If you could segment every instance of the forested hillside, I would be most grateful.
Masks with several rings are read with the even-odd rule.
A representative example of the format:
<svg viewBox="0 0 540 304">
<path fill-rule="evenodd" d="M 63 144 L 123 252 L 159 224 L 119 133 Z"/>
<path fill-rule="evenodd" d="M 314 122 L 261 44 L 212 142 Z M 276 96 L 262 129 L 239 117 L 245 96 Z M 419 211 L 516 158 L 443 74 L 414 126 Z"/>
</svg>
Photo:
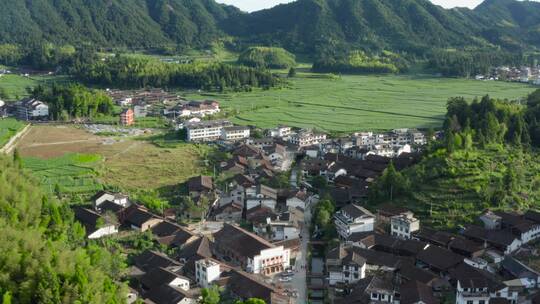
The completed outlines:
<svg viewBox="0 0 540 304">
<path fill-rule="evenodd" d="M 461 225 L 472 223 L 478 214 L 486 209 L 515 210 L 540 209 L 540 136 L 540 89 L 527 97 L 527 105 L 492 99 L 487 96 L 480 100 L 468 101 L 462 98 L 449 99 L 447 117 L 444 126 L 444 140 L 431 143 L 422 162 L 400 173 L 388 172 L 373 186 L 372 203 L 391 201 L 397 204 L 405 205 L 413 210 L 429 224 L 438 228 L 457 228 Z"/>
<path fill-rule="evenodd" d="M 186 48 L 204 46 L 217 39 L 221 32 L 217 24 L 232 14 L 238 14 L 238 9 L 218 4 L 212 0 L 78 0 L 70 1 L 36 0 L 30 1 L 14 0 L 0 2 L 0 41 L 12 43 L 29 44 L 42 40 L 58 44 L 90 42 L 103 47 L 121 46 L 144 47 L 154 47 L 172 44 L 179 44 Z"/>
<path fill-rule="evenodd" d="M 527 49 L 540 46 L 540 4 L 529 1 L 503 0 L 487 0 L 475 10 L 463 9 L 444 9 L 426 0 L 301 0 L 250 14 L 244 13 L 233 7 L 221 5 L 212 0 L 37 0 L 30 1 L 14 0 L 0 2 L 0 42 L 27 45 L 42 40 L 60 45 L 90 42 L 102 47 L 125 46 L 147 48 L 175 45 L 181 48 L 201 48 L 228 34 L 235 39 L 235 45 L 239 51 L 250 45 L 264 45 L 281 46 L 292 52 L 317 53 L 319 49 L 340 47 L 361 48 L 366 51 L 375 50 L 405 51 L 414 54 L 424 54 L 436 48 L 491 48 L 499 46 L 509 49 Z"/>
<path fill-rule="evenodd" d="M 1 156 L 0 161 L 0 271 L 0 293 L 4 303 L 30 304 L 39 303 L 93 303 L 97 304 L 108 303 L 112 304 L 125 302 L 126 289 L 115 281 L 122 273 L 124 268 L 123 259 L 113 255 L 99 246 L 85 243 L 84 228 L 73 220 L 73 214 L 67 205 L 61 205 L 44 194 L 34 179 L 22 172 L 20 162 L 16 155 L 14 161 Z"/>
</svg>

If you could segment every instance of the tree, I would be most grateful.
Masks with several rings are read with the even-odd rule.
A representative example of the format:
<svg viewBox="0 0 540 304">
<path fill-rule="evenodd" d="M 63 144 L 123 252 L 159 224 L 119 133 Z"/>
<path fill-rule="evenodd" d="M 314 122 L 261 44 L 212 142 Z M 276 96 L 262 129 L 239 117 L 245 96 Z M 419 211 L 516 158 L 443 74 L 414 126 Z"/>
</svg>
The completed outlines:
<svg viewBox="0 0 540 304">
<path fill-rule="evenodd" d="M 397 171 L 392 161 L 389 166 L 384 170 L 383 174 L 376 182 L 373 188 L 374 193 L 377 200 L 388 200 L 393 201 L 396 196 L 399 195 L 408 193 L 410 186 L 409 180 L 403 175 Z"/>
<path fill-rule="evenodd" d="M 293 78 L 296 77 L 297 73 L 295 68 L 293 67 L 292 66 L 289 70 L 288 75 L 289 78 Z"/>
<path fill-rule="evenodd" d="M 220 290 L 218 286 L 214 285 L 210 286 L 212 287 L 202 289 L 202 297 L 201 304 L 219 304 L 220 302 Z"/>
<path fill-rule="evenodd" d="M 18 149 L 14 149 L 13 156 L 13 162 L 20 168 L 22 168 L 22 160 L 19 152 Z"/>
<path fill-rule="evenodd" d="M 319 175 L 319 176 L 314 177 L 311 183 L 312 186 L 317 189 L 322 190 L 326 189 L 328 185 L 328 183 L 325 177 Z"/>
</svg>

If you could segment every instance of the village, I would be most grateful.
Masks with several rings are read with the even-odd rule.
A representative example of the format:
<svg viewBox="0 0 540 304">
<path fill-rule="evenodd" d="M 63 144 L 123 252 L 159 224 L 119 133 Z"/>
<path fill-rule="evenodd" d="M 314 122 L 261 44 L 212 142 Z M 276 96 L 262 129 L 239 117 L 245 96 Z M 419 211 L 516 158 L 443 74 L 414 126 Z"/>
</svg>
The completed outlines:
<svg viewBox="0 0 540 304">
<path fill-rule="evenodd" d="M 475 76 L 475 80 L 496 80 L 514 82 L 529 83 L 535 85 L 540 85 L 540 69 L 537 64 L 530 66 L 513 67 L 511 66 L 501 66 L 492 68 L 488 74 L 480 74 Z"/>
<path fill-rule="evenodd" d="M 122 110 L 118 117 L 118 125 L 129 128 L 138 118 L 153 115 L 166 117 L 187 142 L 216 145 L 230 156 L 213 169 L 222 177 L 203 175 L 190 178 L 185 184 L 191 205 L 152 211 L 126 193 L 103 191 L 96 193 L 86 205 L 74 207 L 75 217 L 85 228 L 87 238 L 94 240 L 113 236 L 123 238 L 136 233 L 150 234 L 152 241 L 165 250 L 146 250 L 134 258 L 129 270 L 130 282 L 129 303 L 141 299 L 148 303 L 199 303 L 203 290 L 218 286 L 225 290 L 231 299 L 259 298 L 269 303 L 443 303 L 472 304 L 501 303 L 537 303 L 540 273 L 528 265 L 526 256 L 539 254 L 531 244 L 540 236 L 540 213 L 532 211 L 522 214 L 486 210 L 476 223 L 463 228 L 457 233 L 439 231 L 423 225 L 413 212 L 393 202 L 377 206 L 366 205 L 372 184 L 390 167 L 400 172 L 419 161 L 424 146 L 439 135 L 413 129 L 397 129 L 386 132 L 358 132 L 335 138 L 316 130 L 294 128 L 282 125 L 267 130 L 256 130 L 252 127 L 235 125 L 220 114 L 222 110 L 218 101 L 190 101 L 161 90 L 129 92 L 113 91 L 108 92 Z M 48 105 L 41 101 L 28 97 L 10 107 L 0 104 L 3 114 L 34 122 L 48 120 Z M 320 204 L 333 204 L 330 225 L 322 227 L 314 220 Z M 328 241 L 324 236 L 333 232 L 339 241 Z"/>
</svg>

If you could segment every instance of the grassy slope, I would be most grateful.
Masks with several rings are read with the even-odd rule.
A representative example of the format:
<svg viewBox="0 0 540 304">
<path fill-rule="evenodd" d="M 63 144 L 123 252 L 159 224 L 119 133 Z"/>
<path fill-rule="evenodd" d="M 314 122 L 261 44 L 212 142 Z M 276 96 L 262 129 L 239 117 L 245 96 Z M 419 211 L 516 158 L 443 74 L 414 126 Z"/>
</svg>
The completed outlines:
<svg viewBox="0 0 540 304">
<path fill-rule="evenodd" d="M 9 118 L 5 118 L 7 119 L 0 119 L 0 147 L 4 146 L 9 140 L 14 135 L 25 126 L 25 123 Z"/>
<path fill-rule="evenodd" d="M 422 220 L 423 224 L 444 229 L 452 229 L 464 224 L 472 223 L 484 209 L 515 209 L 540 208 L 540 153 L 524 153 L 523 160 L 519 160 L 519 152 L 514 149 L 491 148 L 486 150 L 460 151 L 443 161 L 439 158 L 433 158 L 422 161 L 421 165 L 425 165 L 425 170 L 428 177 L 422 180 L 412 178 L 412 193 L 410 197 L 397 199 L 396 203 L 405 205 L 415 212 Z M 504 179 L 505 173 L 509 165 L 514 167 L 523 166 L 524 175 L 519 184 L 519 190 L 515 192 L 513 197 L 509 197 L 502 203 L 496 203 L 485 198 L 485 193 L 492 193 L 500 188 L 500 184 L 495 181 L 499 179 Z M 418 165 L 405 171 L 410 176 L 415 176 L 414 171 L 418 169 Z"/>
<path fill-rule="evenodd" d="M 66 81 L 68 77 L 64 76 L 37 76 L 25 77 L 20 75 L 14 74 L 8 74 L 0 77 L 0 87 L 5 88 L 9 96 L 9 99 L 16 100 L 14 99 L 25 97 L 28 95 L 26 88 L 30 87 L 34 87 L 40 84 L 47 84 L 58 81 Z"/>
<path fill-rule="evenodd" d="M 461 79 L 435 78 L 408 76 L 363 76 L 351 75 L 333 78 L 322 75 L 301 73 L 298 78 L 291 79 L 291 88 L 263 91 L 259 90 L 248 93 L 209 94 L 204 96 L 196 94 L 187 95 L 192 98 L 215 98 L 223 102 L 225 109 L 234 116 L 233 122 L 245 125 L 254 125 L 260 127 L 272 127 L 278 124 L 286 124 L 297 127 L 312 127 L 328 131 L 345 132 L 360 130 L 376 130 L 409 127 L 437 127 L 442 124 L 447 98 L 454 96 L 463 96 L 469 98 L 489 94 L 495 97 L 513 99 L 522 97 L 533 91 L 533 87 L 527 85 L 499 82 L 485 82 Z"/>
</svg>

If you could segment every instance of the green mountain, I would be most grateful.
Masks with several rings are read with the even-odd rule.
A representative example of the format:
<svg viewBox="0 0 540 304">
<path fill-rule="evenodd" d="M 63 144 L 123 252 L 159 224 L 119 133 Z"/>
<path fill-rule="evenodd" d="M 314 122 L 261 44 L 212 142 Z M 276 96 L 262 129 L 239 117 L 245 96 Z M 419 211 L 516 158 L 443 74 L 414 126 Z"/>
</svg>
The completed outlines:
<svg viewBox="0 0 540 304">
<path fill-rule="evenodd" d="M 473 11 L 485 21 L 490 26 L 481 34 L 495 44 L 507 47 L 523 47 L 529 45 L 533 45 L 537 47 L 540 45 L 540 3 L 536 2 L 528 1 L 500 0 L 486 0 Z"/>
<path fill-rule="evenodd" d="M 70 43 L 74 44 L 88 42 L 103 46 L 116 46 L 151 47 L 174 43 L 178 43 L 188 47 L 197 47 L 216 40 L 221 34 L 218 23 L 232 15 L 239 13 L 238 9 L 218 4 L 212 0 L 30 0 L 0 1 L 0 41 L 4 42 L 27 43 L 42 40 L 58 43 Z"/>
<path fill-rule="evenodd" d="M 278 44 L 295 51 L 312 52 L 322 44 L 336 45 L 341 43 L 361 46 L 364 48 L 421 51 L 427 46 L 449 47 L 488 44 L 484 39 L 477 37 L 477 25 L 467 13 L 457 10 L 446 10 L 425 0 L 300 0 L 293 3 L 246 15 L 237 15 L 227 20 L 226 29 L 232 34 L 253 43 L 268 44 Z"/>
<path fill-rule="evenodd" d="M 28 43 L 41 40 L 74 44 L 89 42 L 101 46 L 125 46 L 145 48 L 175 44 L 191 48 L 203 47 L 223 36 L 230 35 L 235 39 L 239 48 L 252 45 L 280 46 L 295 52 L 314 53 L 322 47 L 349 47 L 378 50 L 384 49 L 422 54 L 433 48 L 501 47 L 512 50 L 540 47 L 540 3 L 512 0 L 487 0 L 475 9 L 447 9 L 434 5 L 428 0 L 301 0 L 250 14 L 244 13 L 233 7 L 218 4 L 213 0 L 15 0 L 0 2 L 0 42 Z"/>
</svg>

